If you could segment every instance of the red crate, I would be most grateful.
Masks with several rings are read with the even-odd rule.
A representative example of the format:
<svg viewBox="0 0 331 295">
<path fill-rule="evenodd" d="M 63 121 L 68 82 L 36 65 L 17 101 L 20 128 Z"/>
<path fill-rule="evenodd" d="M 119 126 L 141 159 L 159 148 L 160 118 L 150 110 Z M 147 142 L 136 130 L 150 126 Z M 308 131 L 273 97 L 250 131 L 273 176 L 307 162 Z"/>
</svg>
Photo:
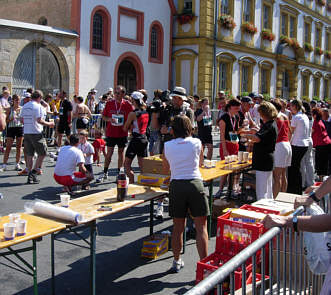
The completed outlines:
<svg viewBox="0 0 331 295">
<path fill-rule="evenodd" d="M 253 206 L 251 205 L 246 204 L 242 206 L 241 205 L 240 209 L 244 209 L 245 210 L 257 212 L 267 214 L 272 214 L 279 215 L 280 213 L 280 211 L 267 209 Z"/>
<path fill-rule="evenodd" d="M 216 270 L 223 265 L 232 258 L 232 257 L 215 252 L 200 261 L 197 262 L 196 277 L 196 283 L 198 283 L 208 276 L 210 274 Z M 236 290 L 240 288 L 241 288 L 242 282 L 242 270 L 240 266 L 234 273 L 235 275 L 235 288 Z M 246 269 L 246 276 L 248 277 L 251 271 L 252 267 L 251 263 Z M 226 289 L 228 286 L 230 282 L 228 278 L 223 284 L 223 288 Z"/>
</svg>

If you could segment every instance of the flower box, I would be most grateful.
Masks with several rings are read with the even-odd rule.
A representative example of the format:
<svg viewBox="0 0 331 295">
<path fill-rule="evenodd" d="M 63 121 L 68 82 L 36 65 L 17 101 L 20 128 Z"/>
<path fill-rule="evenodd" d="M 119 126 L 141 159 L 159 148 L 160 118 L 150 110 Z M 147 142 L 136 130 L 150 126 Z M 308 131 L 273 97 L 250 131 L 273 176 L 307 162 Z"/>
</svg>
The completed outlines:
<svg viewBox="0 0 331 295">
<path fill-rule="evenodd" d="M 326 58 L 331 59 L 331 51 L 325 51 L 324 55 L 325 55 Z"/>
<path fill-rule="evenodd" d="M 295 50 L 297 50 L 301 48 L 299 42 L 294 38 L 290 38 L 284 35 L 281 35 L 280 38 L 280 42 L 282 43 L 286 43 Z"/>
<path fill-rule="evenodd" d="M 254 24 L 246 22 L 247 23 L 243 23 L 241 26 L 242 30 L 246 33 L 253 35 L 258 31 Z"/>
<path fill-rule="evenodd" d="M 272 30 L 262 30 L 261 34 L 261 38 L 264 40 L 273 41 L 275 40 L 275 35 L 270 31 Z"/>
<path fill-rule="evenodd" d="M 317 47 L 315 49 L 315 54 L 320 55 L 324 54 L 323 53 L 323 50 L 321 48 Z"/>
<path fill-rule="evenodd" d="M 181 13 L 183 14 L 177 15 L 177 20 L 181 25 L 186 24 L 192 21 L 194 17 L 194 14 L 192 13 Z"/>
<path fill-rule="evenodd" d="M 221 15 L 219 21 L 222 27 L 222 28 L 230 30 L 232 30 L 236 27 L 236 23 L 234 21 L 233 17 L 229 15 Z"/>
<path fill-rule="evenodd" d="M 309 43 L 306 42 L 304 45 L 304 47 L 305 51 L 310 52 L 314 51 L 313 50 L 313 46 Z"/>
</svg>

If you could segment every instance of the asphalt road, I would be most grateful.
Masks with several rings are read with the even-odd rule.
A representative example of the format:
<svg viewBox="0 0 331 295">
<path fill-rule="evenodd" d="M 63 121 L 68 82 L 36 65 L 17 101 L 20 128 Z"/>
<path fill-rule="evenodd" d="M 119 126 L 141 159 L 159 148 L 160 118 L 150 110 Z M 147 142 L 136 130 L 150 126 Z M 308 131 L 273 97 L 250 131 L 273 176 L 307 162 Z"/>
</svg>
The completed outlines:
<svg viewBox="0 0 331 295">
<path fill-rule="evenodd" d="M 96 278 L 97 295 L 122 294 L 183 294 L 194 285 L 195 281 L 196 262 L 199 260 L 195 245 L 195 240 L 191 239 L 187 242 L 186 252 L 183 256 L 185 267 L 177 274 L 170 274 L 168 271 L 172 263 L 172 252 L 170 251 L 155 260 L 150 261 L 140 257 L 140 252 L 142 245 L 142 239 L 149 234 L 149 203 L 141 205 L 99 220 L 97 224 L 98 233 L 97 237 L 96 256 L 97 273 Z M 40 178 L 40 184 L 34 185 L 26 185 L 26 177 L 19 177 L 14 170 L 14 159 L 12 153 L 9 163 L 9 170 L 0 173 L 0 191 L 4 197 L 0 202 L 0 216 L 15 212 L 22 212 L 25 202 L 36 198 L 52 202 L 58 201 L 61 188 L 53 179 L 54 164 L 48 156 L 45 160 L 43 169 L 44 173 Z M 90 283 L 89 276 L 89 250 L 75 246 L 69 243 L 78 243 L 84 247 L 84 243 L 72 234 L 65 234 L 55 245 L 56 277 L 56 294 L 62 295 L 89 294 Z M 18 294 L 23 295 L 33 294 L 32 277 L 9 267 L 11 265 L 5 258 L 0 258 L 0 295 Z M 46 236 L 37 245 L 38 280 L 39 294 L 51 294 L 50 243 L 50 237 Z M 115 181 L 115 169 L 110 171 L 111 176 L 106 183 L 98 184 L 93 183 L 89 192 L 80 193 L 77 197 L 110 188 L 114 186 L 111 182 Z M 168 215 L 166 206 L 165 220 L 156 222 L 155 231 L 171 230 L 172 222 Z M 215 252 L 215 236 L 209 242 L 209 253 Z M 21 255 L 32 262 L 32 253 L 26 253 Z M 101 173 L 102 168 L 94 166 L 95 175 Z M 117 163 L 116 155 L 111 165 L 113 169 Z M 29 243 L 21 244 L 18 248 L 31 245 Z M 87 232 L 83 230 L 82 235 L 87 238 Z M 133 166 L 137 166 L 136 161 Z"/>
</svg>

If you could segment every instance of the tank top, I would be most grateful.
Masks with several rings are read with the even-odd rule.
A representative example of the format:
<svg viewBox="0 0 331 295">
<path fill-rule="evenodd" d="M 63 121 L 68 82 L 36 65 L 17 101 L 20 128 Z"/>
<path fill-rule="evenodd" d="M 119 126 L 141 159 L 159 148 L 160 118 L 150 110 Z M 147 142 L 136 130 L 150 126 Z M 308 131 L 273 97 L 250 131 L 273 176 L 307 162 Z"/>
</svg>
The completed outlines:
<svg viewBox="0 0 331 295">
<path fill-rule="evenodd" d="M 288 135 L 290 126 L 289 125 L 289 121 L 287 120 L 282 120 L 279 118 L 278 117 L 276 121 L 278 130 L 278 135 L 276 143 L 281 142 L 289 142 L 289 138 Z"/>
<path fill-rule="evenodd" d="M 135 133 L 139 135 L 143 135 L 146 133 L 147 125 L 148 127 L 149 116 L 148 112 L 144 110 L 135 110 L 136 115 L 137 119 L 133 121 L 133 131 L 132 129 L 133 134 Z"/>
<path fill-rule="evenodd" d="M 15 127 L 23 127 L 23 125 L 20 119 L 20 113 L 21 109 L 15 111 L 13 107 L 11 107 L 9 117 L 10 119 L 14 119 L 8 123 L 8 128 Z"/>
</svg>

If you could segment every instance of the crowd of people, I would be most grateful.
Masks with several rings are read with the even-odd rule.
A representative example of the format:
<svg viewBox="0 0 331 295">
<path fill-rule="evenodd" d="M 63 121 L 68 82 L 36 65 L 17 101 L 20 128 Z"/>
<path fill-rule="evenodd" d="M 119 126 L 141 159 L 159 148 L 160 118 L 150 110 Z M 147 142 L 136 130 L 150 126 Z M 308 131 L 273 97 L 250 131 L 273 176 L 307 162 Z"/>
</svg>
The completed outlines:
<svg viewBox="0 0 331 295">
<path fill-rule="evenodd" d="M 188 96 L 184 87 L 175 87 L 173 91 L 155 89 L 153 99 L 149 102 L 146 90 L 138 90 L 128 94 L 123 86 L 119 85 L 97 98 L 95 89 L 91 89 L 86 98 L 74 96 L 71 100 L 64 91 L 44 96 L 41 91 L 28 89 L 22 98 L 15 94 L 11 97 L 8 88 L 4 87 L 0 100 L 0 128 L 4 129 L 6 141 L 2 167 L 2 171 L 7 170 L 9 153 L 16 139 L 16 169 L 20 175 L 27 175 L 27 184 L 39 183 L 38 175 L 42 174 L 42 163 L 47 153 L 47 145 L 54 143 L 58 151 L 49 155 L 56 159 L 54 178 L 69 194 L 74 194 L 72 187 L 80 184 L 83 189 L 89 189 L 89 183 L 94 179 L 93 164 L 100 166 L 102 153 L 104 157 L 103 173 L 94 180 L 98 183 L 108 180 L 108 172 L 116 145 L 118 154 L 117 169 L 124 167 L 131 184 L 135 181 L 132 163 L 136 155 L 140 169 L 142 165 L 142 159 L 148 155 L 163 154 L 165 169 L 171 170 L 171 180 L 169 190 L 169 212 L 175 221 L 172 243 L 175 258 L 173 264 L 173 269 L 178 272 L 184 265 L 179 255 L 182 244 L 182 236 L 185 226 L 185 218 L 189 208 L 194 220 L 197 233 L 197 247 L 201 259 L 207 255 L 208 240 L 206 228 L 206 217 L 209 213 L 208 203 L 204 193 L 200 169 L 204 159 L 212 159 L 214 145 L 212 131 L 218 129 L 220 134 L 219 153 L 221 160 L 244 151 L 252 152 L 252 167 L 255 172 L 257 199 L 276 197 L 280 191 L 302 195 L 302 190 L 329 175 L 331 170 L 331 129 L 330 106 L 316 101 L 304 102 L 297 98 L 286 100 L 279 98 L 265 100 L 263 95 L 252 92 L 246 96 L 229 97 L 222 90 L 218 94 L 218 105 L 217 112 L 211 109 L 209 100 L 196 95 Z M 216 197 L 221 197 L 227 182 L 226 177 L 222 177 Z M 238 176 L 233 183 L 233 196 L 241 193 Z M 163 217 L 163 201 L 159 200 L 156 217 Z M 100 114 L 100 124 L 91 124 L 92 114 Z M 26 168 L 22 169 L 21 149 L 23 141 Z M 45 131 L 52 134 L 46 142 Z M 89 134 L 93 134 L 93 143 L 89 143 Z"/>
</svg>

